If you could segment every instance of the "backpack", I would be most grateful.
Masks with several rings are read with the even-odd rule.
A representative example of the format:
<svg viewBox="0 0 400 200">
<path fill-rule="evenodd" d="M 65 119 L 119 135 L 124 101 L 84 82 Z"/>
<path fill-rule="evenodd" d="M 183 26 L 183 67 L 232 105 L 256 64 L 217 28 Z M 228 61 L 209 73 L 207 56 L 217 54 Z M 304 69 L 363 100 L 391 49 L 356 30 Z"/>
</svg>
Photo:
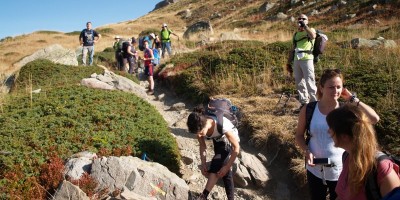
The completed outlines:
<svg viewBox="0 0 400 200">
<path fill-rule="evenodd" d="M 154 66 L 158 65 L 160 60 L 160 57 L 158 49 L 154 48 L 153 50 L 152 48 L 153 54 L 153 56 L 154 58 L 152 62 Z"/>
<path fill-rule="evenodd" d="M 138 46 L 140 51 L 144 51 L 145 47 L 144 46 L 145 36 L 141 37 L 139 39 L 139 46 Z"/>
<path fill-rule="evenodd" d="M 310 125 L 314 111 L 318 101 L 313 101 L 315 102 L 309 102 L 306 106 L 306 144 L 307 146 L 311 138 L 310 129 Z M 339 102 L 339 105 L 340 107 L 344 105 L 344 102 Z"/>
<path fill-rule="evenodd" d="M 123 51 L 123 43 L 128 42 L 130 41 L 127 39 L 123 39 L 122 37 L 118 42 L 117 46 L 117 50 L 121 52 Z"/>
<path fill-rule="evenodd" d="M 313 54 L 314 59 L 314 63 L 316 63 L 320 60 L 319 55 L 323 53 L 326 47 L 328 39 L 327 35 L 323 33 L 319 30 L 316 30 L 316 37 L 313 44 L 311 49 L 306 51 L 300 51 L 302 52 L 310 54 Z M 298 42 L 302 40 L 307 39 L 310 41 L 310 39 L 308 36 L 298 39 L 300 40 L 295 40 L 295 35 L 296 37 L 297 32 L 296 32 L 293 37 L 293 44 L 295 48 L 297 43 Z M 293 57 L 294 59 L 294 56 Z"/>
<path fill-rule="evenodd" d="M 129 45 L 130 47 L 130 42 L 128 41 L 126 41 L 122 43 L 122 47 L 121 50 L 123 53 L 127 53 L 128 49 Z"/>
<path fill-rule="evenodd" d="M 372 171 L 368 176 L 365 185 L 366 196 L 368 200 L 378 200 L 382 199 L 382 196 L 381 196 L 377 178 L 377 169 L 374 167 Z M 395 163 L 396 165 L 400 166 L 400 158 L 398 158 L 385 151 L 383 152 L 379 151 L 376 155 L 376 159 L 378 163 L 386 159 L 388 159 Z M 349 153 L 345 151 L 342 155 L 342 162 L 343 164 L 349 154 Z"/>
<path fill-rule="evenodd" d="M 223 135 L 223 117 L 224 117 L 231 121 L 231 123 L 236 127 L 240 126 L 239 125 L 239 121 L 240 117 L 239 114 L 239 110 L 236 106 L 232 105 L 232 104 L 230 100 L 226 98 L 219 98 L 215 99 L 210 100 L 206 109 L 206 113 L 207 115 L 215 117 L 217 124 L 217 129 L 220 134 Z"/>
</svg>

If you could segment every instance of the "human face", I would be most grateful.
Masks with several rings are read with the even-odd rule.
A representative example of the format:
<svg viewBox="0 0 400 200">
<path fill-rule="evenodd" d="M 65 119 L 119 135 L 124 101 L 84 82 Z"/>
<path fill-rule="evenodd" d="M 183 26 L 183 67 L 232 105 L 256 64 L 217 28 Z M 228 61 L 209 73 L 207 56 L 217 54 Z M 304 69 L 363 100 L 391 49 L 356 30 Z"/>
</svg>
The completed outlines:
<svg viewBox="0 0 400 200">
<path fill-rule="evenodd" d="M 92 24 L 91 23 L 87 23 L 86 25 L 87 29 L 91 29 L 92 28 Z"/>
<path fill-rule="evenodd" d="M 337 76 L 327 80 L 322 88 L 322 90 L 323 98 L 327 98 L 336 100 L 340 98 L 343 88 L 343 83 L 341 78 Z"/>
</svg>

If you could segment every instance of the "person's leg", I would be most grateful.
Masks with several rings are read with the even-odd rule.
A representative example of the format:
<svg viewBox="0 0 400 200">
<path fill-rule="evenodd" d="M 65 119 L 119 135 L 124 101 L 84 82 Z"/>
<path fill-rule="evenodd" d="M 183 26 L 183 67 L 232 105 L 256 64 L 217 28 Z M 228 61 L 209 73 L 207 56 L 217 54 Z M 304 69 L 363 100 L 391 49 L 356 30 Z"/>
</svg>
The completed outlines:
<svg viewBox="0 0 400 200">
<path fill-rule="evenodd" d="M 165 53 L 166 46 L 166 42 L 162 42 L 162 58 L 164 58 L 166 51 Z"/>
<path fill-rule="evenodd" d="M 92 65 L 93 63 L 94 50 L 94 46 L 90 46 L 89 48 L 88 46 L 89 54 L 89 65 Z"/>
<path fill-rule="evenodd" d="M 168 42 L 167 41 L 166 46 L 168 53 L 169 58 L 172 54 L 171 43 L 172 42 Z"/>
<path fill-rule="evenodd" d="M 88 52 L 88 48 L 84 46 L 82 48 L 82 64 L 85 65 L 86 65 L 86 61 Z"/>
<path fill-rule="evenodd" d="M 128 73 L 131 74 L 133 73 L 134 69 L 134 64 L 133 57 L 128 57 L 129 68 Z"/>
<path fill-rule="evenodd" d="M 306 83 L 308 93 L 309 99 L 310 97 L 310 102 L 315 101 L 317 101 L 316 95 L 317 89 L 315 78 L 314 67 L 313 60 L 308 60 L 303 62 L 302 64 L 302 68 L 304 75 L 304 79 Z"/>
<path fill-rule="evenodd" d="M 327 195 L 327 185 L 324 185 L 322 179 L 321 179 L 317 177 L 307 170 L 307 180 L 308 182 L 311 199 L 312 200 L 325 200 Z"/>
<path fill-rule="evenodd" d="M 222 178 L 224 183 L 226 195 L 227 195 L 228 200 L 233 200 L 234 198 L 234 185 L 232 171 L 231 169 L 226 175 Z"/>
<path fill-rule="evenodd" d="M 127 65 L 129 61 L 128 62 L 128 58 L 124 58 L 123 57 L 122 62 L 123 60 L 122 65 L 119 69 L 120 71 L 124 71 L 126 69 L 126 65 Z"/>
<path fill-rule="evenodd" d="M 336 200 L 337 196 L 337 195 L 335 191 L 337 183 L 337 181 L 326 181 L 329 189 L 330 199 L 331 200 Z"/>
<path fill-rule="evenodd" d="M 307 92 L 305 85 L 305 82 L 303 76 L 303 72 L 301 67 L 301 63 L 302 61 L 295 60 L 293 64 L 293 73 L 294 75 L 296 88 L 299 95 L 299 101 L 301 104 L 305 104 L 308 103 L 308 99 Z"/>
<path fill-rule="evenodd" d="M 162 48 L 157 48 L 159 52 L 159 58 L 161 58 L 163 53 L 162 50 Z"/>
</svg>

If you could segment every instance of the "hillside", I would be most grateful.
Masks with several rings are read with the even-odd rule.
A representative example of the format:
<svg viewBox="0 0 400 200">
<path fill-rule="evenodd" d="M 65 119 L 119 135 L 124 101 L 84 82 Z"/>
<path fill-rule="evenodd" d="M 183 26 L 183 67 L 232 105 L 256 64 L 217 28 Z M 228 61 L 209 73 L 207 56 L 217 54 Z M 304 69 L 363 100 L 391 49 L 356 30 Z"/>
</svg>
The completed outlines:
<svg viewBox="0 0 400 200">
<path fill-rule="evenodd" d="M 347 76 L 346 86 L 356 91 L 365 102 L 374 106 L 382 118 L 378 128 L 380 132 L 380 141 L 383 146 L 395 153 L 400 154 L 399 142 L 400 136 L 400 108 L 399 104 L 400 86 L 400 49 L 372 49 L 354 50 L 346 47 L 350 46 L 350 40 L 357 37 L 368 38 L 383 37 L 400 43 L 399 2 L 353 1 L 349 2 L 327 1 L 282 1 L 268 2 L 269 6 L 263 6 L 266 1 L 252 0 L 181 0 L 176 3 L 152 12 L 135 20 L 95 27 L 103 36 L 96 48 L 96 52 L 100 52 L 112 45 L 114 34 L 126 37 L 136 36 L 147 30 L 158 30 L 164 22 L 181 37 L 180 41 L 173 37 L 173 45 L 178 54 L 164 63 L 175 65 L 171 78 L 160 75 L 158 84 L 170 86 L 178 98 L 184 98 L 193 103 L 206 96 L 228 96 L 239 106 L 244 114 L 241 132 L 244 141 L 255 154 L 262 153 L 268 158 L 268 170 L 272 171 L 272 180 L 268 191 L 260 189 L 261 193 L 282 189 L 282 184 L 293 190 L 290 195 L 300 198 L 304 196 L 304 162 L 301 158 L 301 154 L 294 144 L 293 134 L 297 121 L 297 115 L 292 112 L 299 106 L 293 95 L 284 111 L 277 103 L 283 92 L 294 94 L 294 80 L 285 75 L 286 71 L 284 66 L 292 35 L 296 28 L 295 20 L 300 13 L 308 13 L 311 26 L 324 31 L 329 37 L 328 49 L 322 60 L 316 67 L 316 74 L 327 68 L 340 68 Z M 67 48 L 78 49 L 78 29 L 77 32 L 63 33 L 48 31 L 40 31 L 32 34 L 2 39 L 0 43 L 0 77 L 6 77 L 18 71 L 12 64 L 40 49 L 56 42 Z M 214 29 L 214 34 L 200 34 L 188 41 L 182 37 L 187 27 L 200 20 L 210 21 Z M 234 33 L 245 41 L 228 41 L 220 42 L 220 34 L 229 32 Z M 206 40 L 208 45 L 196 46 L 202 40 Z M 272 7 L 267 11 L 259 11 L 266 7 Z M 280 12 L 287 15 L 284 19 L 277 19 L 283 16 Z"/>
</svg>

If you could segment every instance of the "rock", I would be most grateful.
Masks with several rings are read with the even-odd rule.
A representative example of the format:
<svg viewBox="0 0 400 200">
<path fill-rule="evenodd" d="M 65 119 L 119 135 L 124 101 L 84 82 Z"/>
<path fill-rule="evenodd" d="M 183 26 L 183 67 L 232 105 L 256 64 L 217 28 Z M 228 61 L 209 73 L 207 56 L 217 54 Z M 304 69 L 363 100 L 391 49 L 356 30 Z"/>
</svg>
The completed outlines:
<svg viewBox="0 0 400 200">
<path fill-rule="evenodd" d="M 68 181 L 64 180 L 56 192 L 53 199 L 56 200 L 68 200 L 72 199 L 77 200 L 90 200 L 90 199 L 79 187 L 74 185 Z"/>
<path fill-rule="evenodd" d="M 188 199 L 189 186 L 175 174 L 171 172 L 165 167 L 157 163 L 144 161 L 136 157 L 128 156 L 116 157 L 110 156 L 112 157 L 104 157 L 99 159 L 95 159 L 92 165 L 92 170 L 91 175 L 99 184 L 97 190 L 107 189 L 111 193 L 116 190 L 121 190 L 126 189 L 132 192 L 147 198 L 161 198 L 166 200 L 173 199 Z"/>
<path fill-rule="evenodd" d="M 279 20 L 283 20 L 288 18 L 289 17 L 285 14 L 281 12 L 280 12 L 276 15 L 276 19 Z"/>
<path fill-rule="evenodd" d="M 180 102 L 178 103 L 176 103 L 171 106 L 171 110 L 174 110 L 179 111 L 185 109 L 186 105 L 184 103 Z"/>
<path fill-rule="evenodd" d="M 123 199 L 141 200 L 157 200 L 157 198 L 155 197 L 147 197 L 143 196 L 131 191 L 125 187 L 124 188 L 124 189 L 120 195 Z"/>
<path fill-rule="evenodd" d="M 225 33 L 221 33 L 220 38 L 221 41 L 230 40 L 242 40 L 244 39 L 240 37 L 240 36 L 233 32 L 223 32 Z"/>
<path fill-rule="evenodd" d="M 351 44 L 352 48 L 356 49 L 359 48 L 371 48 L 373 49 L 381 47 L 388 48 L 392 48 L 397 47 L 397 46 L 396 42 L 392 40 L 380 39 L 375 39 L 371 40 L 362 38 L 356 38 L 351 40 Z"/>
<path fill-rule="evenodd" d="M 86 78 L 81 80 L 81 85 L 86 86 L 90 88 L 100 89 L 109 90 L 114 90 L 116 89 L 112 86 L 97 79 L 91 78 Z"/>
<path fill-rule="evenodd" d="M 213 34 L 213 29 L 211 23 L 208 21 L 200 21 L 198 22 L 197 22 L 188 27 L 183 36 L 186 39 L 190 39 L 190 38 L 193 34 L 201 32 L 205 32 L 211 35 Z"/>
<path fill-rule="evenodd" d="M 73 158 L 67 161 L 65 165 L 64 175 L 68 176 L 69 177 L 73 180 L 78 180 L 85 172 L 89 174 L 90 174 L 92 161 L 90 158 L 82 157 L 78 158 Z"/>
<path fill-rule="evenodd" d="M 251 182 L 251 177 L 246 167 L 240 164 L 241 163 L 237 160 L 235 160 L 235 162 L 233 165 L 232 169 L 234 173 L 233 175 L 234 183 L 240 187 L 248 187 Z"/>
<path fill-rule="evenodd" d="M 31 55 L 24 58 L 18 62 L 14 64 L 14 67 L 19 70 L 21 67 L 32 61 L 39 59 L 46 59 L 58 64 L 60 64 L 76 66 L 78 65 L 77 57 L 75 51 L 68 49 L 63 48 L 62 46 L 58 44 L 54 44 L 43 49 L 37 51 Z"/>
<path fill-rule="evenodd" d="M 265 167 L 259 159 L 258 160 L 256 156 L 250 154 L 243 151 L 241 153 L 241 161 L 240 163 L 247 168 L 247 169 L 253 178 L 256 185 L 261 187 L 266 185 L 266 183 L 269 179 L 269 173 Z"/>
<path fill-rule="evenodd" d="M 177 13 L 177 15 L 181 16 L 182 19 L 187 19 L 191 17 L 192 13 L 190 9 L 187 9 L 183 11 Z"/>
<path fill-rule="evenodd" d="M 266 12 L 272 8 L 277 4 L 275 3 L 270 2 L 266 2 L 259 8 L 259 12 L 262 13 Z"/>
</svg>

